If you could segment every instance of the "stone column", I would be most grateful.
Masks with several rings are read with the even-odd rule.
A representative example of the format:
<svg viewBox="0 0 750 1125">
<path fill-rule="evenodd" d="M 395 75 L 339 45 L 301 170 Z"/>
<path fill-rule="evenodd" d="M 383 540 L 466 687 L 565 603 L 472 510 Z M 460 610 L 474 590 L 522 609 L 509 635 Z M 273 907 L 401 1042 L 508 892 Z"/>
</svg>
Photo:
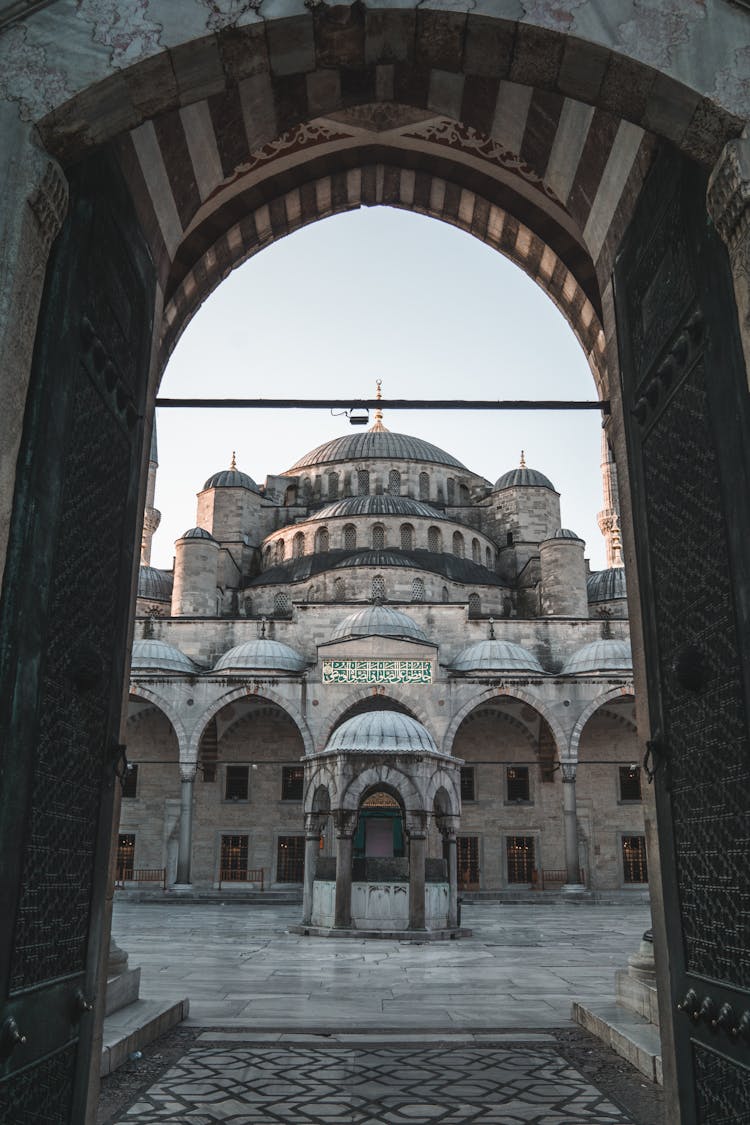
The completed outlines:
<svg viewBox="0 0 750 1125">
<path fill-rule="evenodd" d="M 424 930 L 426 917 L 425 904 L 425 868 L 426 840 L 424 832 L 412 832 L 410 836 L 409 849 L 409 930 Z"/>
<path fill-rule="evenodd" d="M 337 832 L 336 878 L 335 897 L 335 928 L 347 929 L 351 927 L 352 858 L 352 851 L 353 841 L 351 833 Z"/>
<path fill-rule="evenodd" d="M 567 892 L 579 892 L 585 889 L 580 880 L 580 865 L 578 849 L 578 831 L 576 793 L 576 763 L 563 763 L 561 766 L 563 785 L 564 833 L 565 844 L 566 881 L 562 889 Z"/>
<path fill-rule="evenodd" d="M 195 769 L 191 770 L 181 770 L 181 802 L 177 868 L 175 889 L 189 886 L 191 882 L 192 824 L 193 800 L 193 792 L 195 776 Z"/>
<path fill-rule="evenodd" d="M 750 385 L 750 141 L 746 129 L 742 137 L 728 141 L 710 176 L 707 194 L 707 210 L 728 250 L 734 282 L 735 296 L 741 340 Z"/>
<path fill-rule="evenodd" d="M 443 830 L 448 869 L 449 893 L 449 901 L 447 922 L 448 928 L 456 928 L 458 924 L 458 898 L 457 875 L 457 844 L 455 828 L 450 827 Z"/>
<path fill-rule="evenodd" d="M 313 903 L 313 889 L 318 855 L 320 848 L 320 828 L 319 817 L 307 815 L 305 827 L 305 845 L 302 925 L 309 925 L 312 919 Z"/>
</svg>

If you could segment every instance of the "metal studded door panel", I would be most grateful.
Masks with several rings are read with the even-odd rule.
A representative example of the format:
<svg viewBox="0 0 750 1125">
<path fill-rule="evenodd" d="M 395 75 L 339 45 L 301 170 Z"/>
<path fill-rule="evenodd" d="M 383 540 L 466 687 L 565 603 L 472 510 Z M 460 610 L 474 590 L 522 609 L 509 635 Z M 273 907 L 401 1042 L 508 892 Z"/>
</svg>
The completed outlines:
<svg viewBox="0 0 750 1125">
<path fill-rule="evenodd" d="M 0 933 L 0 978 L 3 1008 L 0 1017 L 0 1121 L 60 1124 L 83 1119 L 87 1083 L 108 857 L 136 517 L 143 417 L 151 339 L 154 282 L 152 265 L 119 179 L 106 158 L 98 158 L 71 174 L 69 213 L 50 260 L 37 337 L 16 492 L 8 563 L 0 610 L 0 775 L 0 892 L 6 910 Z"/>
<path fill-rule="evenodd" d="M 639 567 L 660 844 L 669 941 L 681 1110 L 685 1123 L 750 1122 L 747 1110 L 750 1085 L 750 748 L 748 742 L 750 625 L 735 594 L 748 580 L 750 469 L 744 435 L 750 432 L 747 388 L 727 258 L 706 217 L 704 174 L 674 153 L 664 152 L 652 171 L 616 265 L 615 278 L 624 406 Z"/>
</svg>

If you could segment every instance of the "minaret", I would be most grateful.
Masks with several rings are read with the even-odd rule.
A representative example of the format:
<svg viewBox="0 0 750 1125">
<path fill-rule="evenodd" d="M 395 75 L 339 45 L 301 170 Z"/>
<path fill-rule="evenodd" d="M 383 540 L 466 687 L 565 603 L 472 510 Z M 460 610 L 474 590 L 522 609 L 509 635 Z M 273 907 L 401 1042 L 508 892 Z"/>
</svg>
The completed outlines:
<svg viewBox="0 0 750 1125">
<path fill-rule="evenodd" d="M 156 422 L 154 418 L 149 459 L 147 487 L 145 504 L 141 546 L 141 565 L 150 566 L 152 538 L 160 523 L 161 513 L 154 508 L 156 473 L 158 465 L 158 457 L 156 427 Z"/>
<path fill-rule="evenodd" d="M 602 448 L 601 461 L 602 483 L 604 505 L 597 517 L 597 522 L 606 544 L 606 565 L 608 569 L 623 566 L 619 525 L 619 499 L 616 466 L 611 453 L 604 428 L 602 428 Z"/>
<path fill-rule="evenodd" d="M 383 424 L 383 414 L 382 410 L 379 406 L 375 412 L 375 421 L 369 432 L 385 432 L 386 428 Z M 382 383 L 382 379 L 376 379 L 376 399 L 379 401 L 382 397 L 381 389 Z"/>
</svg>

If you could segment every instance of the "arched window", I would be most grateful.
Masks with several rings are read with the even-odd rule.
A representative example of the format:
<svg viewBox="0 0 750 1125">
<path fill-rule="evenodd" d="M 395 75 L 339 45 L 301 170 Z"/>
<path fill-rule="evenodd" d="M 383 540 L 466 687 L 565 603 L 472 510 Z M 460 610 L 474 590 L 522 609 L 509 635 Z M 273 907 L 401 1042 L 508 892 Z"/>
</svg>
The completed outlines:
<svg viewBox="0 0 750 1125">
<path fill-rule="evenodd" d="M 273 548 L 271 544 L 267 544 L 264 549 L 263 559 L 263 563 L 264 569 L 270 567 L 272 564 L 272 560 Z"/>
<path fill-rule="evenodd" d="M 246 617 L 252 616 L 253 605 L 252 604 L 252 596 L 244 596 L 244 612 Z"/>
<path fill-rule="evenodd" d="M 400 495 L 401 487 L 401 473 L 396 469 L 391 469 L 389 473 L 388 490 L 389 494 L 396 496 Z"/>
<path fill-rule="evenodd" d="M 317 530 L 315 540 L 315 551 L 319 554 L 329 552 L 329 534 L 327 528 L 324 527 Z"/>
<path fill-rule="evenodd" d="M 302 478 L 300 487 L 302 502 L 308 504 L 312 496 L 312 489 L 311 482 L 309 477 Z"/>
<path fill-rule="evenodd" d="M 420 602 L 424 602 L 425 598 L 425 588 L 423 580 L 420 578 L 414 578 L 412 584 L 411 601 L 415 603 Z"/>
<path fill-rule="evenodd" d="M 334 599 L 337 601 L 343 601 L 345 596 L 345 584 L 343 578 L 337 577 L 334 582 Z"/>
<path fill-rule="evenodd" d="M 461 505 L 468 505 L 470 502 L 470 496 L 468 486 L 462 483 L 459 487 L 459 501 Z"/>
<path fill-rule="evenodd" d="M 414 549 L 414 529 L 412 525 L 408 524 L 403 524 L 400 529 L 401 549 L 406 551 L 410 551 Z"/>
<path fill-rule="evenodd" d="M 372 594 L 372 600 L 376 602 L 381 602 L 386 600 L 386 591 L 385 580 L 382 575 L 377 575 L 373 577 L 371 590 Z"/>
<path fill-rule="evenodd" d="M 481 547 L 478 539 L 473 537 L 472 542 L 472 560 L 476 563 L 481 564 Z"/>
<path fill-rule="evenodd" d="M 485 552 L 485 566 L 489 569 L 493 569 L 493 558 L 491 549 L 488 547 L 486 547 Z"/>
<path fill-rule="evenodd" d="M 453 551 L 454 555 L 460 558 L 465 558 L 465 544 L 463 535 L 459 532 L 455 532 L 453 535 Z"/>
<path fill-rule="evenodd" d="M 428 473 L 422 472 L 419 476 L 419 496 L 420 500 L 429 500 L 430 492 L 430 482 Z"/>
<path fill-rule="evenodd" d="M 470 593 L 468 600 L 468 609 L 469 617 L 478 617 L 481 612 L 481 603 L 479 595 L 476 593 Z"/>
<path fill-rule="evenodd" d="M 381 524 L 375 524 L 372 529 L 372 546 L 373 550 L 383 550 L 385 547 L 385 527 Z"/>
<path fill-rule="evenodd" d="M 368 470 L 360 469 L 357 473 L 357 477 L 358 495 L 368 495 L 370 490 L 370 475 Z"/>
<path fill-rule="evenodd" d="M 337 472 L 330 472 L 328 475 L 328 499 L 335 499 L 338 497 L 339 485 L 339 477 Z"/>
<path fill-rule="evenodd" d="M 439 528 L 433 526 L 428 529 L 428 550 L 437 553 L 441 552 L 442 548 L 442 536 Z"/>
<path fill-rule="evenodd" d="M 274 598 L 274 615 L 278 617 L 289 616 L 291 609 L 289 595 L 285 592 L 278 592 Z"/>
<path fill-rule="evenodd" d="M 293 536 L 292 552 L 295 559 L 303 556 L 305 552 L 305 538 L 303 532 L 298 532 Z"/>
<path fill-rule="evenodd" d="M 451 505 L 455 504 L 455 479 L 449 477 L 447 480 L 447 503 Z"/>
<path fill-rule="evenodd" d="M 276 541 L 276 559 L 277 563 L 283 562 L 285 557 L 285 541 L 281 538 Z"/>
<path fill-rule="evenodd" d="M 446 586 L 442 586 L 441 597 L 443 603 L 449 603 L 449 592 Z"/>
<path fill-rule="evenodd" d="M 346 524 L 343 530 L 344 549 L 351 550 L 356 549 L 357 543 L 357 534 L 355 525 L 351 524 Z"/>
</svg>

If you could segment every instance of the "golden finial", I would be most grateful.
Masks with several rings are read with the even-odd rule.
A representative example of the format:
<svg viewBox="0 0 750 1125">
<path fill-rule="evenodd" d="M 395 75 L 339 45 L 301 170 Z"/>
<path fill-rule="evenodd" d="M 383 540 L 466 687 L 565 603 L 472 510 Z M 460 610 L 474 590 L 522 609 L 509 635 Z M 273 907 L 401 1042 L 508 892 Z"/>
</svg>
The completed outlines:
<svg viewBox="0 0 750 1125">
<path fill-rule="evenodd" d="M 230 470 L 237 471 L 236 456 L 236 451 L 232 450 L 232 457 L 230 465 Z"/>
<path fill-rule="evenodd" d="M 375 420 L 374 425 L 370 427 L 370 431 L 383 431 L 386 429 L 383 424 L 383 414 L 382 410 L 379 406 L 375 412 Z M 376 381 L 376 398 L 379 402 L 382 398 L 382 393 L 381 389 L 382 385 L 382 379 L 378 378 Z"/>
<path fill-rule="evenodd" d="M 525 455 L 524 450 L 521 450 L 520 462 L 520 466 L 518 466 L 522 469 L 525 469 L 526 467 Z"/>
</svg>

